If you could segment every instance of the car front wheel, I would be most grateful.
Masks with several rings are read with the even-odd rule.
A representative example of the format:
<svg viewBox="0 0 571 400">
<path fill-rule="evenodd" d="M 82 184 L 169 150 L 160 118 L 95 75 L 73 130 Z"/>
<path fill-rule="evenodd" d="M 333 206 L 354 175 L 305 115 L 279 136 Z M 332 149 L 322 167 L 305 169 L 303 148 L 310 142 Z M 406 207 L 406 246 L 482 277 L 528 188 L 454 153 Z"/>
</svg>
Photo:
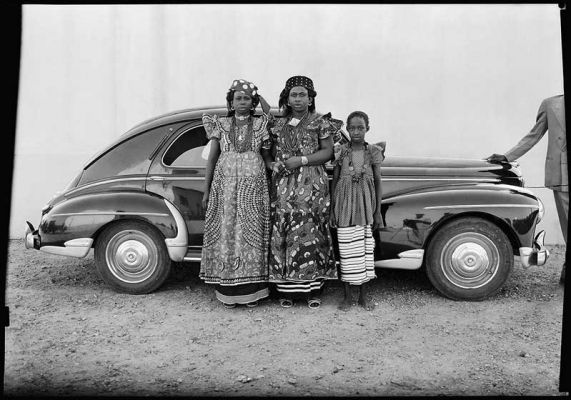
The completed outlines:
<svg viewBox="0 0 571 400">
<path fill-rule="evenodd" d="M 481 218 L 471 217 L 455 220 L 441 227 L 428 245 L 426 259 L 426 271 L 429 279 L 435 288 L 446 297 L 456 300 L 482 300 L 496 293 L 505 282 L 511 273 L 514 262 L 512 247 L 510 241 L 502 230 L 494 224 Z"/>
<path fill-rule="evenodd" d="M 98 271 L 104 281 L 118 291 L 133 294 L 142 294 L 149 293 L 157 289 L 169 277 L 171 262 L 163 238 L 154 228 L 137 221 L 125 221 L 109 226 L 100 234 L 95 247 L 95 260 Z"/>
</svg>

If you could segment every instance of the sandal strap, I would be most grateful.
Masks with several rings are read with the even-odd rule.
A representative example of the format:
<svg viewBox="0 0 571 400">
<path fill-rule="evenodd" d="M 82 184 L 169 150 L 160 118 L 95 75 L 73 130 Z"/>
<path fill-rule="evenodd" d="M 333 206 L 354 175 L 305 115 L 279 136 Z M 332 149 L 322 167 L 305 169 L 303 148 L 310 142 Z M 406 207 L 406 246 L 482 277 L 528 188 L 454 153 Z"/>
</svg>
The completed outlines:
<svg viewBox="0 0 571 400">
<path fill-rule="evenodd" d="M 280 305 L 285 308 L 288 308 L 293 306 L 293 301 L 289 299 L 283 299 L 283 298 L 278 301 L 280 301 Z"/>
</svg>

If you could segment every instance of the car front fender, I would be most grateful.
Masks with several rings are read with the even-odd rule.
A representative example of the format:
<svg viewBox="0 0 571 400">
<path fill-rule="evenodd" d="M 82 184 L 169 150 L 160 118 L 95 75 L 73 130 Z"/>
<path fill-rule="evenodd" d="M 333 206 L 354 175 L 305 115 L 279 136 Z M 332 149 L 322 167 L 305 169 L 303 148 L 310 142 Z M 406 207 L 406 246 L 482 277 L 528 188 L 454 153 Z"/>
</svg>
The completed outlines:
<svg viewBox="0 0 571 400">
<path fill-rule="evenodd" d="M 535 228 L 541 208 L 538 198 L 530 191 L 516 186 L 497 184 L 473 184 L 469 185 L 456 185 L 396 195 L 382 200 L 382 212 L 383 226 L 376 235 L 377 242 L 375 259 L 396 259 L 400 253 L 420 249 L 425 249 L 430 236 L 445 223 L 461 216 L 478 215 L 490 220 L 502 228 L 512 243 L 515 251 L 521 246 L 532 246 Z"/>
</svg>

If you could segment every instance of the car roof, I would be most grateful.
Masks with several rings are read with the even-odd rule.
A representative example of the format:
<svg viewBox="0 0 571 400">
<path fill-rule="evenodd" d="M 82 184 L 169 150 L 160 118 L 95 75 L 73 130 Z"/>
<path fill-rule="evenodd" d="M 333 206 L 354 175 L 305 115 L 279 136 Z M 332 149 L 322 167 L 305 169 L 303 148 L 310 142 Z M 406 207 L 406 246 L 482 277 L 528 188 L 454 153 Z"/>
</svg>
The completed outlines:
<svg viewBox="0 0 571 400">
<path fill-rule="evenodd" d="M 174 123 L 195 120 L 201 120 L 203 113 L 212 114 L 226 115 L 228 111 L 227 106 L 215 105 L 214 106 L 200 107 L 184 109 L 170 112 L 148 119 L 134 126 L 115 140 L 110 144 L 90 158 L 83 168 L 87 168 L 103 155 L 119 144 L 143 132 L 162 126 Z M 279 114 L 279 109 L 273 106 L 269 112 L 274 115 Z"/>
</svg>

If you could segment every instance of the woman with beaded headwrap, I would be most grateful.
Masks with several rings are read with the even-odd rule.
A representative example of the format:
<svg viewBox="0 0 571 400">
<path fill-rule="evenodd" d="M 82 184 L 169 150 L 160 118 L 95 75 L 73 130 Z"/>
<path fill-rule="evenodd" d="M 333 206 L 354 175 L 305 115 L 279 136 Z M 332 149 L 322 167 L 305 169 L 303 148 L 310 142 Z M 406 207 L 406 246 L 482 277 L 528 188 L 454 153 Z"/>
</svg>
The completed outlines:
<svg viewBox="0 0 571 400">
<path fill-rule="evenodd" d="M 266 174 L 266 167 L 271 161 L 271 142 L 267 128 L 270 106 L 259 94 L 254 83 L 239 79 L 233 82 L 226 96 L 228 112 L 227 116 L 203 115 L 203 122 L 211 146 L 205 174 L 205 188 L 202 204 L 206 210 L 203 249 L 199 276 L 207 283 L 216 285 L 216 296 L 228 309 L 240 304 L 245 304 L 250 307 L 256 306 L 259 299 L 269 296 L 268 285 L 269 198 Z M 259 102 L 265 112 L 259 117 L 254 117 L 254 111 Z"/>
<path fill-rule="evenodd" d="M 328 177 L 323 165 L 333 156 L 333 136 L 342 126 L 342 121 L 332 119 L 330 114 L 322 115 L 315 113 L 315 100 L 316 94 L 312 80 L 304 76 L 295 76 L 288 79 L 279 99 L 279 105 L 283 112 L 282 117 L 274 120 L 271 128 L 275 161 L 272 165 L 271 205 L 270 281 L 276 284 L 282 307 L 291 307 L 295 298 L 306 298 L 309 308 L 318 308 L 321 302 L 319 294 L 326 279 L 337 279 L 337 274 L 331 236 L 329 230 L 329 212 L 330 202 Z"/>
</svg>

